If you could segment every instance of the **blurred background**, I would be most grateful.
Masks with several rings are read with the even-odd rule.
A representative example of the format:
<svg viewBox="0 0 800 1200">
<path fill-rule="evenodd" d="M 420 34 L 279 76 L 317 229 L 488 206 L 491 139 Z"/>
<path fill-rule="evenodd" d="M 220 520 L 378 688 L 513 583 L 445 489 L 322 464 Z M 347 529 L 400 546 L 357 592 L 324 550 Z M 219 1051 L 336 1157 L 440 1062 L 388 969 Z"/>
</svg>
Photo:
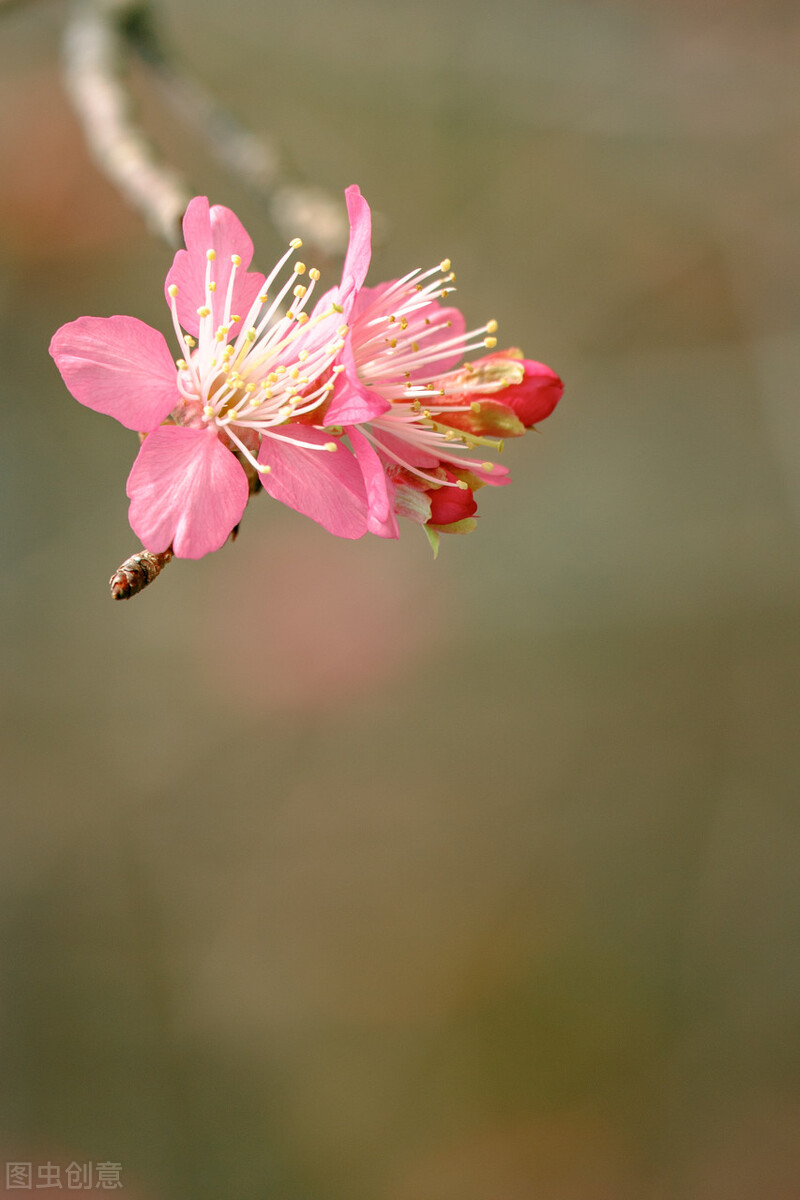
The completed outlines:
<svg viewBox="0 0 800 1200">
<path fill-rule="evenodd" d="M 124 482 L 137 448 L 134 435 L 72 401 L 46 352 L 54 328 L 82 314 L 131 313 L 169 333 L 162 280 L 171 259 L 90 162 L 58 75 L 64 6 L 43 0 L 0 13 L 0 212 L 3 774 L 0 838 L 0 1158 L 33 1162 L 117 1161 L 126 1195 L 155 1200 L 788 1200 L 798 1195 L 798 742 L 800 447 L 800 10 L 787 0 L 495 0 L 204 3 L 169 0 L 155 6 L 160 29 L 191 69 L 255 130 L 276 135 L 297 172 L 336 193 L 356 181 L 384 221 L 371 282 L 452 257 L 468 322 L 497 317 L 502 341 L 552 365 L 566 379 L 566 397 L 541 434 L 506 447 L 514 487 L 483 492 L 477 533 L 445 540 L 435 564 L 421 531 L 405 522 L 401 542 L 343 542 L 263 496 L 249 508 L 238 542 L 199 562 L 176 562 L 142 597 L 112 604 L 106 578 L 138 545 L 128 526 Z M 269 268 L 282 244 L 263 211 L 162 108 L 142 69 L 132 75 L 143 123 L 200 192 L 237 210 L 256 241 L 256 266 Z"/>
</svg>

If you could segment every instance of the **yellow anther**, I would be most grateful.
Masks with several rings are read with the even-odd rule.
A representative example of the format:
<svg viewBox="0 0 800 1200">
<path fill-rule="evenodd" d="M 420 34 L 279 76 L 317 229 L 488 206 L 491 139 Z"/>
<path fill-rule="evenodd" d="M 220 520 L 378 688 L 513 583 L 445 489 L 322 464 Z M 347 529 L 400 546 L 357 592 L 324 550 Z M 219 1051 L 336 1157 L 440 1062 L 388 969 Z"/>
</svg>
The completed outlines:
<svg viewBox="0 0 800 1200">
<path fill-rule="evenodd" d="M 204 407 L 204 416 L 209 419 L 215 415 L 215 411 L 212 405 L 208 404 Z"/>
<path fill-rule="evenodd" d="M 206 256 L 208 261 L 214 261 L 216 258 L 216 252 L 213 248 L 206 251 Z"/>
<path fill-rule="evenodd" d="M 262 400 L 257 396 L 252 396 L 250 400 L 249 405 L 252 409 L 258 407 Z"/>
<path fill-rule="evenodd" d="M 324 450 L 331 452 L 335 452 L 338 448 L 337 442 L 328 442 L 324 444 Z"/>
<path fill-rule="evenodd" d="M 170 297 L 175 298 L 178 294 L 179 290 L 177 284 L 170 284 L 168 290 L 168 294 L 169 292 Z"/>
<path fill-rule="evenodd" d="M 206 306 L 202 306 L 197 309 L 197 315 L 202 318 L 205 318 L 209 316 L 211 312 L 210 308 Z"/>
<path fill-rule="evenodd" d="M 332 374 L 338 374 L 345 370 L 344 364 L 338 364 L 332 368 Z"/>
<path fill-rule="evenodd" d="M 295 274 L 300 275 L 304 274 L 306 270 L 306 265 L 302 262 L 299 261 L 294 264 L 293 270 Z"/>
<path fill-rule="evenodd" d="M 390 324 L 395 322 L 397 320 L 396 315 L 391 315 L 388 317 L 388 321 Z"/>
<path fill-rule="evenodd" d="M 259 303 L 263 305 L 263 304 L 267 303 L 268 299 L 268 293 L 263 293 L 258 296 Z"/>
<path fill-rule="evenodd" d="M 286 314 L 286 320 L 290 321 L 295 319 L 295 314 L 292 310 L 288 310 Z"/>
<path fill-rule="evenodd" d="M 388 339 L 388 343 L 389 347 L 393 349 L 396 348 L 397 344 L 397 339 L 395 338 L 390 338 L 392 339 Z"/>
<path fill-rule="evenodd" d="M 483 339 L 483 344 L 488 348 L 494 348 L 497 344 L 497 339 L 494 337 L 487 337 Z"/>
<path fill-rule="evenodd" d="M 300 376 L 300 372 L 298 367 L 293 367 L 290 372 L 290 376 L 293 380 L 297 380 Z"/>
<path fill-rule="evenodd" d="M 293 238 L 289 244 L 291 249 L 299 249 L 302 245 L 302 239 L 298 238 Z"/>
<path fill-rule="evenodd" d="M 185 360 L 181 358 L 181 359 L 176 360 L 176 364 L 179 370 L 187 370 L 187 364 Z"/>
<path fill-rule="evenodd" d="M 275 370 L 275 376 L 278 377 L 282 376 L 286 374 L 287 369 L 285 365 L 278 365 Z"/>
<path fill-rule="evenodd" d="M 215 340 L 220 343 L 225 341 L 227 331 L 222 328 L 217 330 L 215 336 Z"/>
<path fill-rule="evenodd" d="M 343 323 L 337 330 L 337 336 L 342 337 L 346 335 L 348 331 L 348 325 Z"/>
<path fill-rule="evenodd" d="M 416 342 L 412 342 L 411 347 L 413 352 L 415 352 L 415 353 L 419 351 L 419 344 Z"/>
<path fill-rule="evenodd" d="M 488 461 L 484 461 L 486 462 L 481 463 L 481 467 L 486 471 L 491 472 L 494 468 L 494 463 Z"/>
<path fill-rule="evenodd" d="M 193 348 L 197 344 L 195 339 L 190 335 L 187 334 L 185 337 L 185 342 L 189 348 Z"/>
<path fill-rule="evenodd" d="M 301 350 L 298 354 L 298 360 L 303 363 L 309 356 L 309 350 Z"/>
<path fill-rule="evenodd" d="M 245 340 L 251 343 L 255 341 L 256 335 L 256 330 L 251 328 L 246 331 L 245 336 Z"/>
<path fill-rule="evenodd" d="M 446 258 L 440 262 L 440 269 L 442 272 L 446 272 L 450 271 L 451 267 L 451 260 L 448 258 Z"/>
<path fill-rule="evenodd" d="M 237 314 L 233 314 L 231 317 L 231 321 L 235 323 L 237 323 L 241 322 L 241 316 Z"/>
<path fill-rule="evenodd" d="M 302 325 L 309 321 L 309 317 L 306 312 L 302 312 L 298 314 L 297 319 L 298 323 Z"/>
<path fill-rule="evenodd" d="M 456 486 L 461 490 L 468 490 L 468 485 L 465 481 L 461 480 L 456 480 Z"/>
<path fill-rule="evenodd" d="M 284 404 L 279 410 L 279 415 L 285 419 L 291 416 L 294 410 L 294 406 L 291 404 Z"/>
<path fill-rule="evenodd" d="M 231 263 L 236 267 L 241 266 L 242 260 L 240 255 L 236 254 L 231 254 Z"/>
<path fill-rule="evenodd" d="M 306 295 L 307 289 L 304 285 L 298 284 L 293 290 L 293 294 L 296 298 L 301 299 Z"/>
<path fill-rule="evenodd" d="M 486 327 L 487 333 L 492 334 L 496 333 L 498 328 L 498 323 L 494 318 L 488 322 Z"/>
<path fill-rule="evenodd" d="M 233 345 L 227 345 L 223 352 L 223 357 L 226 359 L 230 359 L 233 355 L 235 351 Z"/>
<path fill-rule="evenodd" d="M 315 268 L 311 268 L 309 271 L 309 276 L 312 280 L 317 281 L 321 278 L 319 269 Z"/>
<path fill-rule="evenodd" d="M 481 410 L 481 403 L 477 401 L 473 401 L 470 405 L 471 411 L 476 414 L 480 414 Z"/>
<path fill-rule="evenodd" d="M 216 282 L 212 281 L 210 281 L 207 286 L 208 286 L 208 290 L 212 292 L 216 291 L 217 286 Z"/>
</svg>

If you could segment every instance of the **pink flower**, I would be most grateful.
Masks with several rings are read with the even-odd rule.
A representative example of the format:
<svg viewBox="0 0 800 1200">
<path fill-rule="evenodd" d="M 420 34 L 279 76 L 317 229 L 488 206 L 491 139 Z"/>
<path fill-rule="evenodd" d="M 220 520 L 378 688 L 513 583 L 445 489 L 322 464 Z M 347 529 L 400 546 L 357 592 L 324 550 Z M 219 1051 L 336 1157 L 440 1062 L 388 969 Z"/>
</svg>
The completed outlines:
<svg viewBox="0 0 800 1200">
<path fill-rule="evenodd" d="M 164 285 L 181 357 L 174 362 L 163 335 L 132 316 L 83 317 L 60 328 L 49 348 L 69 390 L 80 403 L 116 418 L 125 426 L 146 435 L 127 482 L 130 524 L 148 550 L 159 554 L 171 546 L 178 557 L 198 558 L 220 547 L 240 520 L 249 498 L 248 466 L 270 495 L 313 519 L 338 536 L 357 539 L 366 531 L 367 507 L 362 470 L 340 437 L 312 427 L 315 413 L 327 404 L 341 368 L 333 366 L 343 349 L 348 318 L 366 274 L 370 255 L 370 213 L 357 187 L 346 192 L 352 233 L 340 286 L 329 291 L 309 310 L 320 273 L 298 261 L 286 267 L 301 241 L 293 241 L 268 278 L 248 270 L 253 254 L 252 242 L 234 213 L 199 196 L 188 205 L 183 224 L 186 248 L 177 253 Z"/>
<path fill-rule="evenodd" d="M 361 290 L 352 309 L 350 332 L 340 356 L 341 371 L 324 418 L 327 426 L 344 426 L 363 473 L 367 493 L 369 531 L 384 537 L 398 537 L 397 515 L 403 515 L 438 531 L 466 533 L 474 528 L 475 490 L 483 485 L 502 486 L 511 482 L 507 468 L 474 454 L 480 447 L 502 450 L 504 438 L 522 435 L 528 427 L 550 415 L 564 389 L 559 377 L 543 364 L 524 359 L 518 350 L 496 352 L 459 366 L 466 353 L 495 348 L 496 321 L 467 332 L 460 310 L 442 303 L 452 291 L 453 274 L 448 260 L 427 271 L 414 270 L 402 279 Z"/>
</svg>

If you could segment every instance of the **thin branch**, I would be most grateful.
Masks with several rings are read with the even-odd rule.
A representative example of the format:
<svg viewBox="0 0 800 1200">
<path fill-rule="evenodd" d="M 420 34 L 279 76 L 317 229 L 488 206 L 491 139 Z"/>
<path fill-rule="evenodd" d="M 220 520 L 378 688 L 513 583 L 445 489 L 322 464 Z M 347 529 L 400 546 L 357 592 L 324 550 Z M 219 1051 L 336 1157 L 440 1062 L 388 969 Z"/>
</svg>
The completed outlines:
<svg viewBox="0 0 800 1200">
<path fill-rule="evenodd" d="M 250 131 L 188 72 L 178 67 L 164 48 L 154 24 L 151 5 L 144 0 L 80 0 L 75 5 L 64 36 L 65 84 L 80 120 L 88 146 L 98 166 L 146 220 L 148 227 L 173 249 L 180 245 L 180 221 L 192 192 L 180 173 L 164 163 L 134 118 L 134 107 L 126 75 L 126 54 L 133 49 L 150 70 L 167 106 L 186 124 L 203 137 L 213 157 L 264 205 L 282 237 L 298 236 L 328 257 L 344 254 L 349 229 L 341 200 L 324 190 L 290 178 L 273 142 Z"/>
<path fill-rule="evenodd" d="M 88 146 L 99 167 L 143 216 L 149 228 L 175 250 L 181 243 L 180 222 L 192 194 L 180 174 L 160 161 L 154 149 L 133 118 L 133 106 L 125 77 L 125 50 L 124 21 L 135 6 L 130 0 L 84 0 L 75 6 L 66 29 L 63 49 L 66 87 L 81 122 Z"/>
<path fill-rule="evenodd" d="M 274 141 L 249 129 L 196 78 L 176 63 L 175 53 L 167 51 L 154 24 L 151 6 L 140 2 L 126 26 L 126 34 L 132 47 L 149 68 L 166 104 L 188 127 L 192 128 L 203 138 L 216 161 L 245 185 L 252 195 L 266 207 L 277 230 L 286 239 L 299 235 L 305 243 L 314 246 L 325 255 L 333 257 L 343 255 L 347 245 L 348 225 L 341 199 L 322 189 L 289 178 L 289 172 Z"/>
</svg>

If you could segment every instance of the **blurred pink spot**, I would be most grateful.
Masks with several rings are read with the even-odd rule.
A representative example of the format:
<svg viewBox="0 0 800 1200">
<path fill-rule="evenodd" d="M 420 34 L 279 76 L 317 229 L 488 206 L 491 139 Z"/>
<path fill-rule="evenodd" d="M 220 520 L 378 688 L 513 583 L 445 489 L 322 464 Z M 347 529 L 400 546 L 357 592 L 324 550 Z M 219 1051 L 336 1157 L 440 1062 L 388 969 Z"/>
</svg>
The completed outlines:
<svg viewBox="0 0 800 1200">
<path fill-rule="evenodd" d="M 452 622 L 445 623 L 448 577 L 441 562 L 434 564 L 427 546 L 411 546 L 399 552 L 396 542 L 387 547 L 371 539 L 355 543 L 334 541 L 300 516 L 264 537 L 265 514 L 252 511 L 245 515 L 246 528 L 238 545 L 229 548 L 200 609 L 200 621 L 220 641 L 220 654 L 204 656 L 203 669 L 214 674 L 213 687 L 220 687 L 239 700 L 270 710 L 329 711 L 347 699 L 367 695 L 408 677 L 441 642 Z M 262 540 L 258 551 L 247 544 L 259 536 Z M 256 498 L 253 509 L 264 503 L 264 498 Z"/>
</svg>

